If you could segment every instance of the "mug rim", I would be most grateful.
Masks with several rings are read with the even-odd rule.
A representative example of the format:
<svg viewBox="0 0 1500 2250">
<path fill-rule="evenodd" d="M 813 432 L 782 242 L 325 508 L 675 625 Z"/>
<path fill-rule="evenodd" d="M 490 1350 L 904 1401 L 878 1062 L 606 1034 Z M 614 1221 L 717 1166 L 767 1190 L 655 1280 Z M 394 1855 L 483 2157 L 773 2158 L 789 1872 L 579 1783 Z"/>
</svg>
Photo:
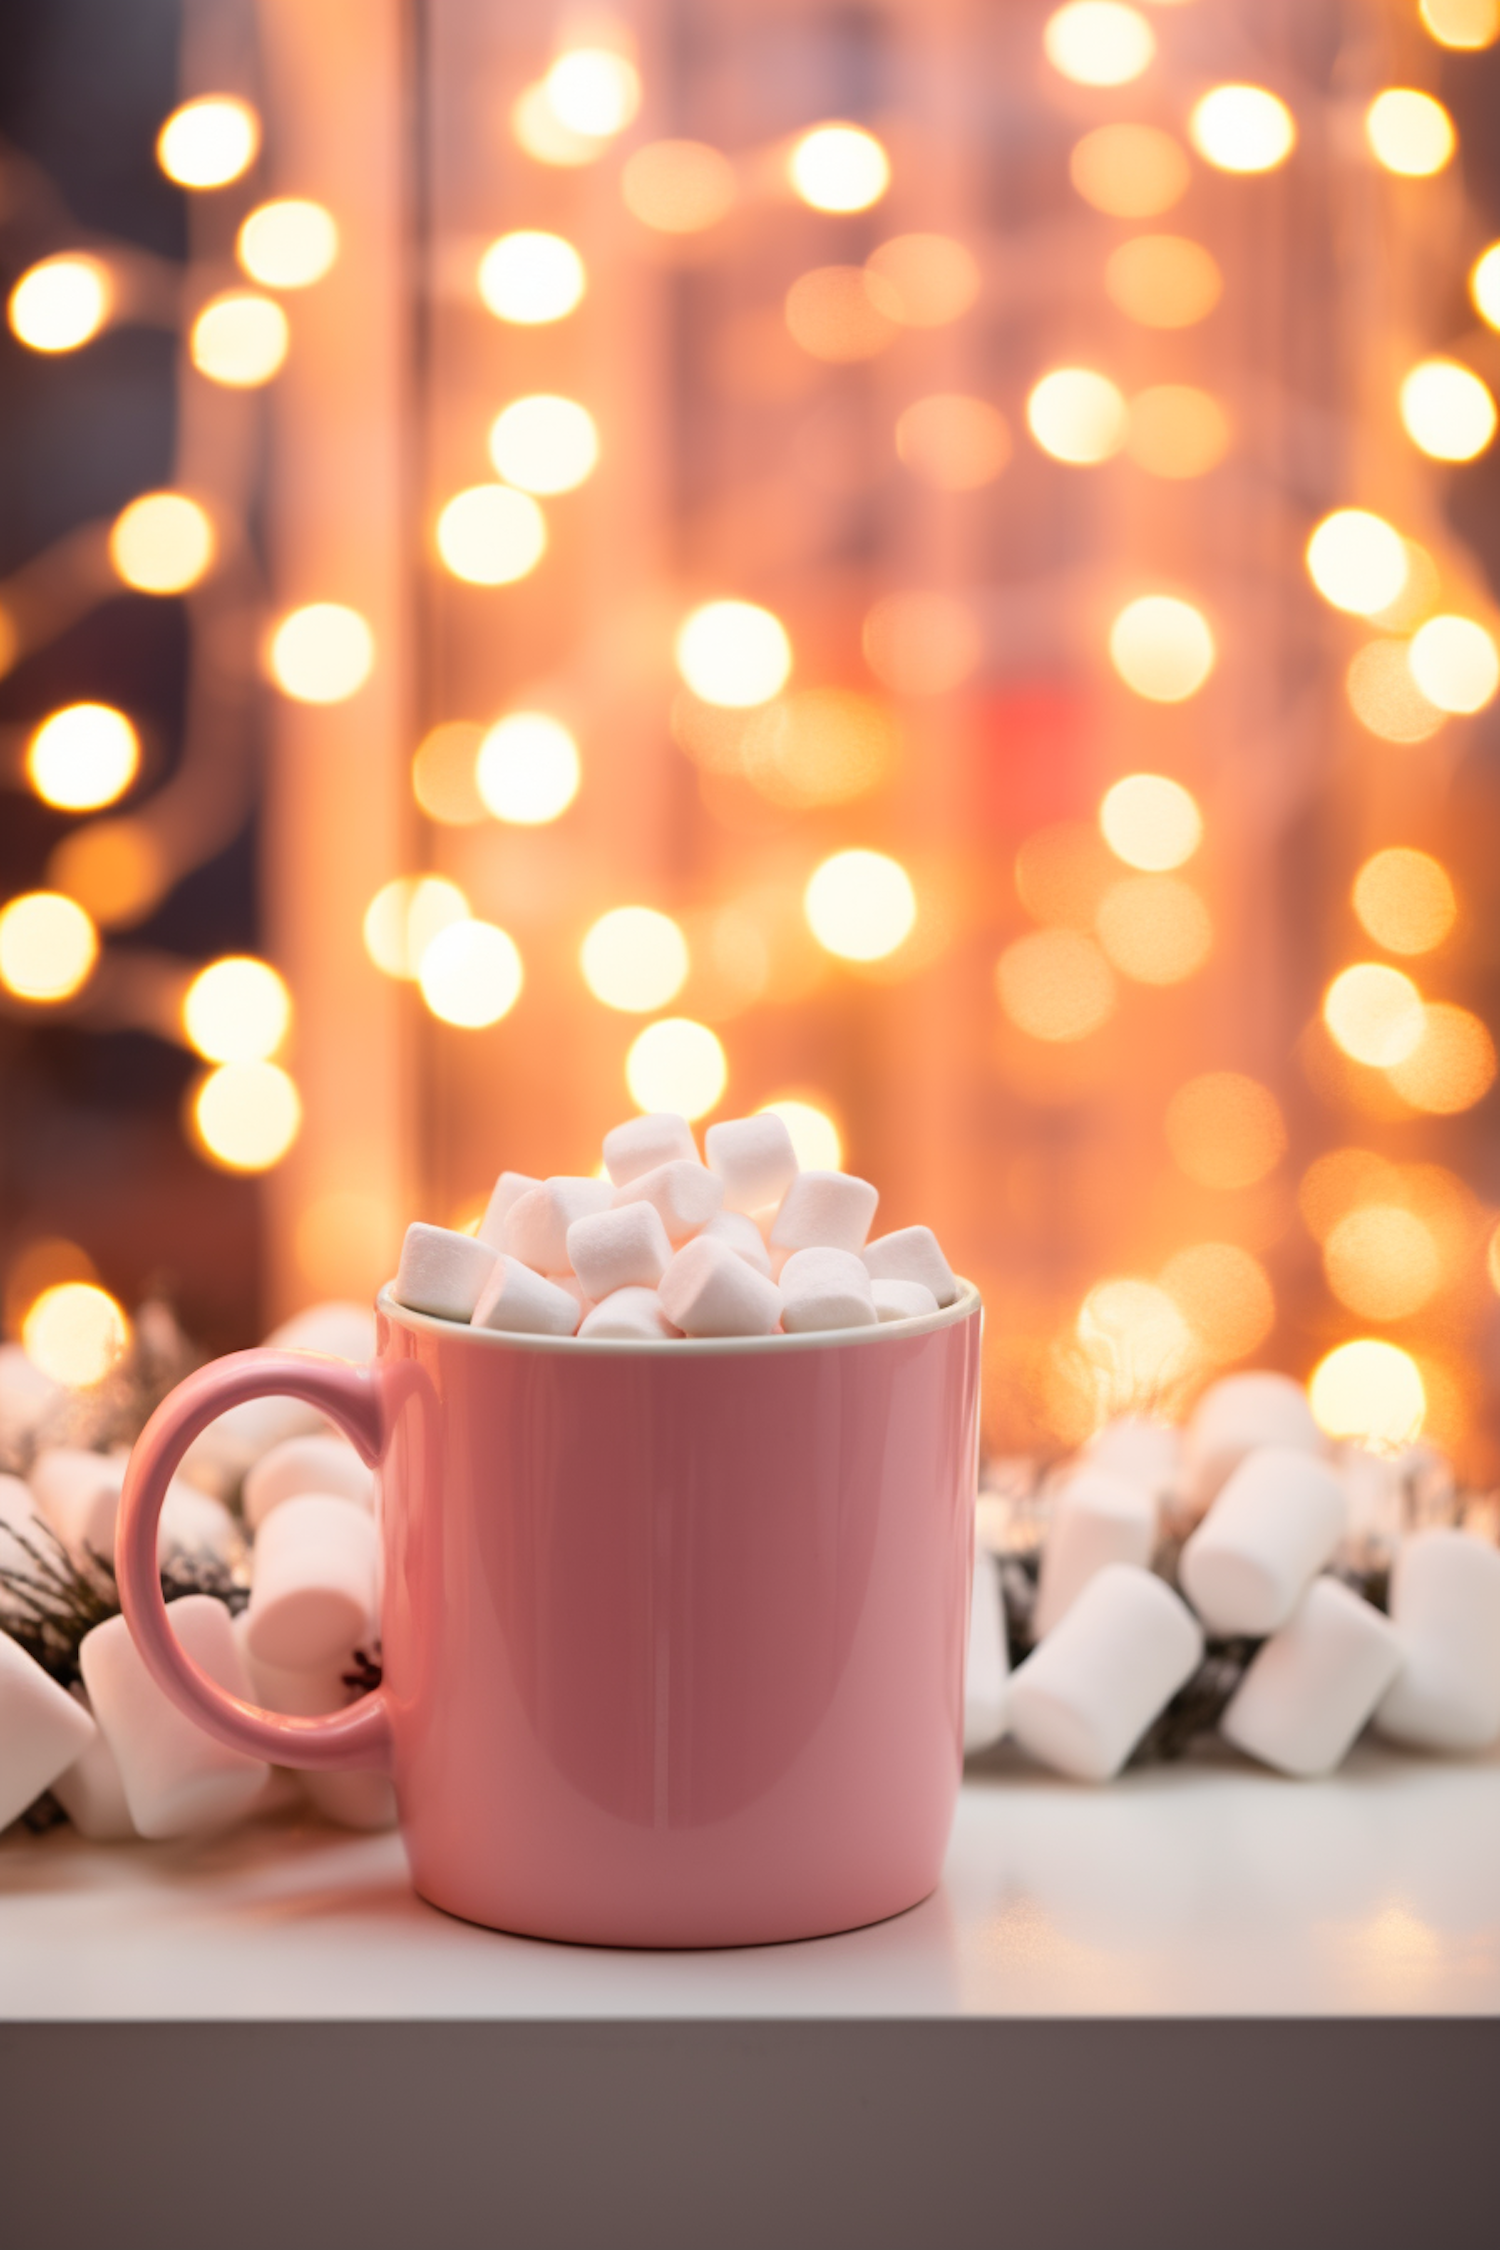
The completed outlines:
<svg viewBox="0 0 1500 2250">
<path fill-rule="evenodd" d="M 602 1338 L 564 1337 L 491 1329 L 475 1329 L 471 1324 L 412 1310 L 395 1299 L 391 1281 L 377 1291 L 375 1309 L 396 1325 L 440 1337 L 464 1337 L 482 1348 L 512 1349 L 530 1353 L 599 1357 L 663 1356 L 670 1359 L 736 1357 L 835 1348 L 863 1348 L 882 1341 L 918 1338 L 952 1326 L 982 1310 L 980 1292 L 972 1282 L 958 1275 L 959 1294 L 952 1304 L 933 1313 L 854 1329 L 834 1329 L 750 1337 Z"/>
</svg>

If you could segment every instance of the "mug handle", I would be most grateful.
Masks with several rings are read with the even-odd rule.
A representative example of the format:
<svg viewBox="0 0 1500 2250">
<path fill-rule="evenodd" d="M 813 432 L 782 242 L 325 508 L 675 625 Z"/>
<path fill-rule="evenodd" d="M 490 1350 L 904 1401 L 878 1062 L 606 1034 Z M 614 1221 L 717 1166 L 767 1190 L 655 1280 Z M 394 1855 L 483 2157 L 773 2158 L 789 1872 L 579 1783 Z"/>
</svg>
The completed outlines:
<svg viewBox="0 0 1500 2250">
<path fill-rule="evenodd" d="M 233 1750 L 278 1764 L 322 1770 L 392 1770 L 392 1741 L 386 1690 L 377 1689 L 341 1711 L 312 1719 L 271 1713 L 227 1693 L 190 1661 L 171 1628 L 156 1560 L 158 1520 L 169 1482 L 188 1446 L 217 1416 L 234 1406 L 264 1395 L 291 1396 L 312 1405 L 336 1423 L 371 1467 L 384 1450 L 385 1422 L 380 1370 L 302 1353 L 257 1349 L 226 1355 L 188 1376 L 156 1409 L 133 1449 L 123 1486 L 116 1538 L 116 1573 L 126 1622 L 146 1667 L 162 1691 L 205 1731 Z"/>
</svg>

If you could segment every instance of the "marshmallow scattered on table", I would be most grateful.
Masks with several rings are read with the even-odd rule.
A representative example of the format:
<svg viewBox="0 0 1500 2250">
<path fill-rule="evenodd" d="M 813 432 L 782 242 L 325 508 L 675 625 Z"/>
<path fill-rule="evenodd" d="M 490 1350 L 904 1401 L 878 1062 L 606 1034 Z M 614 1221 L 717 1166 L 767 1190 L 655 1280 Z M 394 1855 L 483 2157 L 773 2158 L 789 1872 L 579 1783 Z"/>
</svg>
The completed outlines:
<svg viewBox="0 0 1500 2250">
<path fill-rule="evenodd" d="M 176 1706 L 154 1682 L 134 1644 L 122 1615 L 93 1628 L 80 1643 L 80 1665 L 94 1718 L 114 1753 L 132 1821 L 142 1836 L 158 1839 L 213 1830 L 244 1816 L 262 1794 L 270 1769 L 265 1763 L 223 1746 Z M 190 1659 L 219 1686 L 242 1700 L 251 1700 L 249 1683 L 237 1649 L 227 1607 L 210 1596 L 192 1595 L 168 1603 L 167 1615 L 177 1639 Z"/>
<path fill-rule="evenodd" d="M 611 1294 L 595 1305 L 585 1316 L 577 1332 L 580 1338 L 628 1340 L 660 1340 L 674 1337 L 679 1334 L 666 1317 L 658 1291 L 643 1287 L 625 1287 Z"/>
<path fill-rule="evenodd" d="M 509 1211 L 522 1195 L 544 1184 L 531 1176 L 504 1170 L 497 1181 L 477 1230 L 477 1238 L 499 1251 L 504 1248 L 503 1232 L 505 1219 Z"/>
<path fill-rule="evenodd" d="M 262 1340 L 266 1348 L 305 1351 L 362 1365 L 373 1358 L 377 1347 L 374 1315 L 368 1305 L 345 1300 L 329 1300 L 304 1309 L 272 1329 Z"/>
<path fill-rule="evenodd" d="M 787 1334 L 871 1326 L 878 1322 L 870 1278 L 860 1258 L 852 1252 L 825 1248 L 810 1248 L 789 1253 L 778 1280 L 782 1298 L 782 1327 Z"/>
<path fill-rule="evenodd" d="M 554 1176 L 522 1194 L 507 1210 L 502 1231 L 503 1252 L 544 1275 L 560 1275 L 571 1271 L 567 1247 L 567 1230 L 577 1219 L 609 1209 L 613 1192 L 609 1182 L 581 1176 Z"/>
<path fill-rule="evenodd" d="M 68 1395 L 62 1387 L 35 1365 L 19 1343 L 0 1344 L 0 1446 L 15 1457 L 23 1457 L 26 1449 L 54 1406 Z"/>
<path fill-rule="evenodd" d="M 351 1668 L 353 1647 L 340 1659 L 307 1671 L 286 1670 L 257 1660 L 248 1642 L 248 1611 L 235 1621 L 235 1634 L 247 1671 L 253 1700 L 265 1710 L 284 1715 L 313 1718 L 344 1709 L 357 1698 L 344 1676 Z M 394 1827 L 397 1815 L 394 1788 L 388 1776 L 375 1770 L 305 1770 L 297 1775 L 307 1799 L 328 1819 L 343 1827 L 360 1830 L 379 1830 Z"/>
<path fill-rule="evenodd" d="M 605 1169 L 613 1186 L 619 1187 L 672 1161 L 699 1162 L 698 1152 L 687 1120 L 674 1112 L 649 1113 L 627 1121 L 605 1133 L 602 1150 Z"/>
<path fill-rule="evenodd" d="M 24 1551 L 16 1542 L 23 1537 L 34 1546 L 45 1546 L 45 1520 L 38 1509 L 30 1488 L 22 1478 L 9 1474 L 0 1474 L 0 1566 L 23 1567 L 26 1559 Z"/>
<path fill-rule="evenodd" d="M 866 1244 L 860 1255 L 873 1280 L 897 1280 L 920 1284 L 930 1291 L 940 1308 L 955 1302 L 960 1288 L 932 1229 L 918 1224 L 897 1230 Z"/>
<path fill-rule="evenodd" d="M 376 1636 L 378 1535 L 371 1517 L 355 1504 L 332 1497 L 308 1495 L 284 1501 L 263 1523 L 254 1547 L 247 1645 L 257 1661 L 289 1670 L 315 1670 Z"/>
<path fill-rule="evenodd" d="M 1341 1762 L 1394 1679 L 1401 1663 L 1400 1640 L 1389 1620 L 1339 1580 L 1322 1576 L 1313 1581 L 1291 1618 L 1256 1653 L 1224 1711 L 1219 1727 L 1227 1740 L 1261 1762 L 1289 1775 L 1310 1778 L 1330 1773 Z"/>
<path fill-rule="evenodd" d="M 770 1229 L 769 1247 L 788 1251 L 816 1247 L 837 1248 L 856 1253 L 863 1248 L 879 1199 L 875 1186 L 852 1175 L 824 1170 L 799 1171 L 789 1187 Z"/>
<path fill-rule="evenodd" d="M 750 1264 L 757 1273 L 770 1279 L 771 1261 L 759 1228 L 751 1216 L 722 1209 L 710 1219 L 702 1231 L 708 1238 L 722 1241 Z"/>
<path fill-rule="evenodd" d="M 656 1288 L 671 1261 L 673 1248 L 660 1212 L 652 1201 L 636 1200 L 574 1220 L 566 1235 L 568 1261 L 582 1288 L 595 1303 L 626 1287 Z"/>
<path fill-rule="evenodd" d="M 9 1825 L 81 1755 L 95 1736 L 95 1725 L 88 1713 L 14 1639 L 0 1630 L 0 1830 Z"/>
<path fill-rule="evenodd" d="M 1086 1466 L 1075 1471 L 1057 1494 L 1041 1558 L 1033 1628 L 1039 1640 L 1051 1632 L 1097 1572 L 1112 1563 L 1148 1566 L 1157 1537 L 1157 1512 L 1153 1500 L 1142 1488 L 1101 1468 Z"/>
<path fill-rule="evenodd" d="M 695 1337 L 768 1335 L 777 1331 L 783 1304 L 778 1288 L 722 1242 L 698 1236 L 678 1251 L 662 1280 L 659 1292 L 661 1307 L 668 1321 L 684 1334 Z"/>
<path fill-rule="evenodd" d="M 394 1291 L 400 1303 L 412 1310 L 456 1321 L 468 1322 L 497 1260 L 496 1249 L 472 1236 L 423 1222 L 413 1222 L 406 1230 Z"/>
<path fill-rule="evenodd" d="M 106 1455 L 71 1447 L 56 1447 L 39 1453 L 31 1468 L 31 1491 L 41 1513 L 75 1563 L 83 1564 L 91 1555 L 113 1564 L 118 1510 L 129 1455 L 123 1452 Z M 239 1541 L 232 1517 L 220 1501 L 179 1477 L 172 1478 L 166 1491 L 158 1529 L 157 1552 L 161 1563 L 174 1555 L 208 1554 L 221 1561 L 231 1559 Z"/>
<path fill-rule="evenodd" d="M 79 1757 L 51 1783 L 51 1792 L 75 1828 L 89 1840 L 99 1842 L 125 1841 L 139 1835 L 130 1813 L 117 1761 L 104 1734 L 95 1726 L 93 1737 Z M 87 1697 L 80 1684 L 68 1691 L 84 1710 L 88 1710 Z"/>
<path fill-rule="evenodd" d="M 780 1115 L 765 1113 L 747 1118 L 721 1122 L 709 1127 L 704 1140 L 707 1165 L 722 1181 L 725 1210 L 747 1214 L 781 1202 L 798 1173 L 798 1162 L 788 1128 Z"/>
<path fill-rule="evenodd" d="M 1202 1658 L 1203 1636 L 1196 1618 L 1165 1582 L 1148 1571 L 1125 1564 L 1109 1564 L 1092 1578 L 1053 1632 L 1033 1650 L 1012 1676 L 1007 1697 L 1008 1731 L 1036 1761 L 1078 1779 L 1103 1782 L 1116 1776 L 1148 1727 L 1191 1676 Z"/>
<path fill-rule="evenodd" d="M 940 1310 L 937 1301 L 930 1290 L 920 1283 L 908 1281 L 875 1279 L 871 1284 L 872 1297 L 879 1321 L 885 1322 L 930 1316 Z"/>
<path fill-rule="evenodd" d="M 721 1209 L 724 1191 L 722 1180 L 699 1164 L 678 1158 L 639 1175 L 613 1190 L 613 1203 L 618 1209 L 643 1200 L 657 1211 L 670 1242 L 675 1248 L 699 1232 Z"/>
<path fill-rule="evenodd" d="M 310 1493 L 339 1496 L 374 1512 L 375 1476 L 348 1440 L 328 1434 L 317 1434 L 286 1440 L 269 1451 L 246 1473 L 242 1493 L 242 1506 L 246 1521 L 254 1531 L 281 1502 Z"/>
<path fill-rule="evenodd" d="M 1325 1446 L 1302 1386 L 1289 1377 L 1272 1371 L 1253 1370 L 1221 1378 L 1206 1389 L 1198 1401 L 1184 1433 L 1183 1454 L 1184 1479 L 1189 1499 L 1199 1509 L 1207 1506 L 1242 1458 L 1254 1449 L 1273 1446 L 1320 1455 Z"/>
<path fill-rule="evenodd" d="M 1244 1456 L 1219 1491 L 1209 1511 L 1183 1547 L 1178 1574 L 1185 1593 L 1210 1630 L 1223 1635 L 1268 1636 L 1288 1620 L 1310 1582 L 1335 1553 L 1347 1521 L 1347 1501 L 1340 1480 L 1328 1463 L 1294 1447 L 1266 1446 Z"/>
<path fill-rule="evenodd" d="M 1005 1731 L 1008 1658 L 999 1567 L 993 1555 L 980 1546 L 975 1549 L 964 1689 L 963 1747 L 966 1753 L 987 1747 L 1002 1738 Z"/>
<path fill-rule="evenodd" d="M 1083 1457 L 1089 1464 L 1141 1486 L 1159 1505 L 1174 1497 L 1180 1485 L 1182 1473 L 1182 1448 L 1180 1432 L 1172 1425 L 1140 1416 L 1123 1416 L 1108 1422 L 1088 1441 Z"/>
<path fill-rule="evenodd" d="M 1411 1535 L 1398 1548 L 1390 1579 L 1390 1615 L 1402 1648 L 1403 1666 L 1376 1711 L 1376 1727 L 1382 1735 L 1411 1747 L 1459 1753 L 1481 1750 L 1500 1739 L 1500 1551 L 1462 1530 L 1432 1527 Z"/>
<path fill-rule="evenodd" d="M 548 1279 L 514 1257 L 505 1253 L 497 1260 L 472 1312 L 473 1327 L 517 1333 L 570 1336 L 577 1330 L 582 1312 L 582 1297 L 564 1284 L 567 1277 Z"/>
</svg>

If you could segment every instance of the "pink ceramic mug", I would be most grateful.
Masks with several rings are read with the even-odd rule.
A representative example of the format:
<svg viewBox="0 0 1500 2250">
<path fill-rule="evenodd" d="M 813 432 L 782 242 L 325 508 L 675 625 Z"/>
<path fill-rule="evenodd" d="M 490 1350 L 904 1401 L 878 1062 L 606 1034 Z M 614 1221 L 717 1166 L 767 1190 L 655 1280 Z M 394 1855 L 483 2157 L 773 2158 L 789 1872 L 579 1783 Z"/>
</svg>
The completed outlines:
<svg viewBox="0 0 1500 2250">
<path fill-rule="evenodd" d="M 876 1329 L 785 1338 L 594 1342 L 499 1334 L 420 1315 L 380 1296 L 377 1357 L 369 1367 L 268 1349 L 231 1355 L 190 1376 L 158 1410 L 134 1450 L 122 1500 L 116 1557 L 124 1610 L 146 1663 L 168 1696 L 226 1745 L 285 1765 L 391 1771 L 416 1890 L 462 1918 L 518 1933 L 614 1946 L 719 1946 L 801 1938 L 870 1923 L 914 1905 L 937 1885 L 961 1776 L 963 1679 L 977 1454 L 980 1305 L 969 1286 L 945 1312 Z M 267 1392 L 299 1397 L 325 1413 L 379 1471 L 384 1558 L 383 1685 L 345 1710 L 317 1720 L 274 1715 L 234 1699 L 191 1664 L 170 1629 L 156 1569 L 156 1525 L 168 1480 L 191 1440 L 224 1409 Z"/>
</svg>

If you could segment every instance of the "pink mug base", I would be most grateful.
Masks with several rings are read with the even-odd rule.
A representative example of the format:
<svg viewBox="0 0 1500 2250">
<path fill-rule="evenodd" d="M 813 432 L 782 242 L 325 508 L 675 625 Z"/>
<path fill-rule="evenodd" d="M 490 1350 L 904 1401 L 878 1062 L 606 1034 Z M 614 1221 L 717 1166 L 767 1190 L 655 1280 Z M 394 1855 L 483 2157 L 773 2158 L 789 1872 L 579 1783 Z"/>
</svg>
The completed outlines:
<svg viewBox="0 0 1500 2250">
<path fill-rule="evenodd" d="M 440 1896 L 413 1877 L 413 1889 L 427 1905 L 469 1925 L 528 1940 L 605 1949 L 651 1951 L 710 1951 L 806 1942 L 847 1933 L 895 1919 L 935 1895 L 937 1878 L 898 1900 L 869 1898 L 862 1907 L 853 1901 L 826 1919 L 809 1920 L 808 1913 L 789 1910 L 775 1916 L 762 1899 L 740 1916 L 726 1921 L 720 1912 L 667 1911 L 660 1901 L 644 1913 L 620 1917 L 617 1925 L 601 1923 L 598 1916 L 587 1917 L 584 1926 L 561 1926 L 557 1914 L 513 1915 L 475 1899 Z"/>
</svg>

